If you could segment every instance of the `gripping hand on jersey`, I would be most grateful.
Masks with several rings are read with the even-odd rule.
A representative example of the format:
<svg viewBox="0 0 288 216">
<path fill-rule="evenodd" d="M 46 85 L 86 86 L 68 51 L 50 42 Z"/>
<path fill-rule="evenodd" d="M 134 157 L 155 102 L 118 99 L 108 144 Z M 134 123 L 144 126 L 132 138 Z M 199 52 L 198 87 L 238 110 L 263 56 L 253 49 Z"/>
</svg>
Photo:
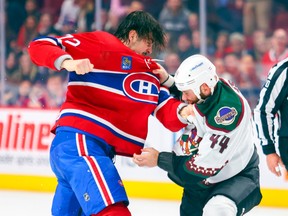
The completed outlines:
<svg viewBox="0 0 288 216">
<path fill-rule="evenodd" d="M 94 65 L 92 64 L 91 63 L 89 59 L 82 59 L 76 60 L 70 59 L 66 59 L 62 62 L 61 67 L 62 68 L 67 69 L 65 70 L 72 72 L 70 71 L 75 71 L 77 75 L 78 74 L 81 75 L 91 72 L 93 69 Z"/>
<path fill-rule="evenodd" d="M 157 64 L 159 68 L 160 69 L 156 69 L 152 71 L 154 72 L 152 73 L 157 74 L 159 75 L 159 79 L 160 83 L 162 83 L 167 79 L 169 75 L 167 71 L 166 71 L 164 67 L 157 63 Z"/>
<path fill-rule="evenodd" d="M 187 106 L 183 106 L 178 112 L 181 117 L 185 119 L 186 119 L 189 124 L 193 124 L 193 119 L 195 116 L 195 114 L 193 110 L 193 104 L 188 104 Z"/>
<path fill-rule="evenodd" d="M 158 69 L 153 70 L 153 73 L 158 75 L 159 76 L 159 80 L 161 85 L 169 88 L 174 84 L 174 78 L 170 75 L 168 73 L 164 67 L 157 63 L 158 67 L 160 68 Z"/>
</svg>

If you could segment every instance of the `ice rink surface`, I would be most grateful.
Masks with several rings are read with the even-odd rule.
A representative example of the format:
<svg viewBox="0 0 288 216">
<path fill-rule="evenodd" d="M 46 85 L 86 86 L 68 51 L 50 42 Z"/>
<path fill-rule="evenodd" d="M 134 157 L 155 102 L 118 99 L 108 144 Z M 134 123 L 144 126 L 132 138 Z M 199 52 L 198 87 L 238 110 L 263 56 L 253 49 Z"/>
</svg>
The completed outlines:
<svg viewBox="0 0 288 216">
<path fill-rule="evenodd" d="M 52 193 L 40 193 L 12 191 L 0 191 L 0 215 L 3 216 L 51 216 L 50 212 L 50 208 L 53 195 Z M 133 216 L 178 216 L 179 202 L 175 201 L 152 200 L 144 199 L 137 199 L 133 198 L 135 199 L 130 199 L 130 203 L 129 208 Z M 288 216 L 288 209 L 281 209 L 271 208 L 257 207 L 245 215 L 250 216 Z"/>
</svg>

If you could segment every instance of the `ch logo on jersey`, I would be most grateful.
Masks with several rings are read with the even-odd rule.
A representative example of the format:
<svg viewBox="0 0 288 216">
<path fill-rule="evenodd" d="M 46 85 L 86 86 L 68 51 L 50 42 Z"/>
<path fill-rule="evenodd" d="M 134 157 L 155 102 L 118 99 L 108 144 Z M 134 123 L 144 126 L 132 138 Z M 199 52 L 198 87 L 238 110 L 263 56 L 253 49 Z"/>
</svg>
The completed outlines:
<svg viewBox="0 0 288 216">
<path fill-rule="evenodd" d="M 122 61 L 121 68 L 124 70 L 130 70 L 132 66 L 132 57 L 128 56 L 122 56 Z"/>
<path fill-rule="evenodd" d="M 238 113 L 236 109 L 232 107 L 233 108 L 227 107 L 222 107 L 217 111 L 217 115 L 214 117 L 215 121 L 218 125 L 220 124 L 225 125 L 229 125 L 233 123 Z"/>
<path fill-rule="evenodd" d="M 158 103 L 158 99 L 159 89 L 157 83 L 159 83 L 159 81 L 154 76 L 147 73 L 132 73 L 127 76 L 124 80 L 123 84 L 123 88 L 126 95 L 132 99 L 135 100 L 157 104 Z"/>
</svg>

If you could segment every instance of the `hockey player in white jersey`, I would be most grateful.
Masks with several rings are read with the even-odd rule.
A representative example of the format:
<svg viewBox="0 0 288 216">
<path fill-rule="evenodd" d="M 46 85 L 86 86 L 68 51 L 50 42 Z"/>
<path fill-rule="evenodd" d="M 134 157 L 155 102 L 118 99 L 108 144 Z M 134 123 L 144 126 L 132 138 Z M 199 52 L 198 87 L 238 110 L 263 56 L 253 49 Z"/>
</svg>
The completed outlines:
<svg viewBox="0 0 288 216">
<path fill-rule="evenodd" d="M 133 161 L 140 166 L 146 166 L 151 167 L 158 166 L 168 172 L 168 176 L 176 183 L 184 188 L 180 211 L 180 216 L 236 216 L 245 214 L 260 203 L 262 196 L 260 191 L 259 178 L 259 158 L 253 140 L 251 110 L 247 101 L 234 85 L 228 81 L 218 77 L 215 67 L 207 58 L 201 55 L 193 55 L 182 62 L 175 75 L 175 83 L 177 87 L 182 93 L 182 98 L 191 109 L 179 110 L 179 114 L 187 119 L 190 124 L 189 128 L 194 128 L 190 134 L 185 131 L 176 144 L 173 152 L 159 152 L 153 148 L 146 148 L 141 151 L 146 154 L 134 155 Z"/>
</svg>

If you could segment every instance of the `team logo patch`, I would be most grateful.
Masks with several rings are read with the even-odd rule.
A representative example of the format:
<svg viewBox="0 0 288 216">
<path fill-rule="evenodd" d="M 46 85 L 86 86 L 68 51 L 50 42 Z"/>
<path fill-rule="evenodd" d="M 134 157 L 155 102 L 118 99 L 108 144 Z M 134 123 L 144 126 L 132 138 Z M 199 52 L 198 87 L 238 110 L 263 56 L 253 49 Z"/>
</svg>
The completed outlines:
<svg viewBox="0 0 288 216">
<path fill-rule="evenodd" d="M 121 68 L 124 70 L 130 70 L 132 66 L 132 57 L 128 56 L 122 56 L 122 63 Z"/>
<path fill-rule="evenodd" d="M 238 113 L 236 109 L 232 107 L 233 108 L 227 107 L 221 107 L 218 111 L 216 116 L 214 117 L 215 121 L 218 125 L 220 124 L 225 125 L 229 125 L 233 123 Z"/>
<path fill-rule="evenodd" d="M 159 90 L 157 86 L 157 81 L 159 84 L 159 82 L 154 76 L 147 73 L 142 73 L 138 72 L 140 73 L 132 73 L 130 74 L 124 79 L 123 84 L 124 93 L 130 98 L 134 100 L 151 103 L 156 104 L 158 103 L 158 98 Z"/>
</svg>

